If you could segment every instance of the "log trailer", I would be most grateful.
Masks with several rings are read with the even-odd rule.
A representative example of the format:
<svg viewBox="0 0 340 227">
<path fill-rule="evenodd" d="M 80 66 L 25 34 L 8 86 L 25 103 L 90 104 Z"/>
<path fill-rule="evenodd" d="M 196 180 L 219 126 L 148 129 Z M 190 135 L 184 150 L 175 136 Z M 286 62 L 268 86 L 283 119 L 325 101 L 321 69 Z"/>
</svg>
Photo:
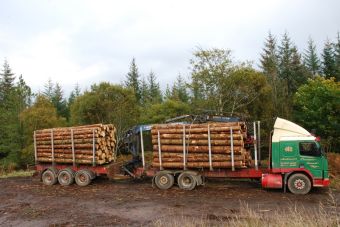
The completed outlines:
<svg viewBox="0 0 340 227">
<path fill-rule="evenodd" d="M 160 133 L 156 134 L 158 140 L 157 153 L 158 151 L 157 167 L 147 163 L 144 148 L 144 138 L 143 133 L 152 129 L 152 125 L 137 126 L 131 129 L 124 140 L 125 146 L 133 155 L 133 159 L 126 163 L 113 162 L 106 165 L 96 165 L 94 161 L 92 165 L 78 164 L 74 162 L 70 164 L 46 163 L 36 162 L 35 167 L 40 176 L 43 183 L 47 185 L 52 185 L 58 182 L 62 185 L 70 185 L 75 181 L 78 185 L 83 186 L 89 185 L 95 177 L 104 175 L 111 179 L 119 179 L 128 177 L 137 178 L 151 177 L 153 185 L 160 189 L 168 189 L 177 184 L 181 189 L 192 190 L 197 186 L 204 185 L 204 178 L 238 178 L 259 180 L 263 188 L 270 189 L 282 189 L 285 193 L 287 189 L 294 194 L 306 194 L 314 187 L 326 187 L 330 184 L 328 173 L 328 164 L 326 156 L 317 138 L 299 125 L 284 119 L 277 118 L 270 136 L 268 156 L 268 167 L 262 167 L 261 163 L 260 138 L 260 122 L 253 122 L 254 134 L 246 141 L 253 151 L 253 160 L 251 166 L 244 168 L 236 168 L 235 153 L 232 129 L 230 133 L 230 168 L 216 168 L 212 159 L 211 136 L 210 131 L 206 134 L 209 143 L 207 156 L 208 160 L 208 168 L 190 168 L 187 163 L 188 150 L 185 149 L 185 141 L 183 143 L 182 164 L 181 168 L 166 168 L 162 162 L 162 150 Z M 199 121 L 208 124 L 216 122 L 238 122 L 235 118 L 207 118 L 200 118 Z M 185 126 L 189 122 L 176 122 L 177 125 L 182 125 L 185 132 Z M 183 132 L 183 142 L 187 136 Z M 38 147 L 35 143 L 35 153 Z M 95 156 L 95 146 L 92 151 Z M 172 121 L 182 120 L 177 118 Z"/>
</svg>

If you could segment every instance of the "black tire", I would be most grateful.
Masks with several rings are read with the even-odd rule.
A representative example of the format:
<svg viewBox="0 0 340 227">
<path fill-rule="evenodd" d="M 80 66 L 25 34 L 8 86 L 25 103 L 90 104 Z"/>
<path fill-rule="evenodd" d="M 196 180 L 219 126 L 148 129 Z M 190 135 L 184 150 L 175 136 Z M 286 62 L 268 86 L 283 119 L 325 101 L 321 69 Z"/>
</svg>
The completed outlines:
<svg viewBox="0 0 340 227">
<path fill-rule="evenodd" d="M 193 190 L 196 186 L 197 184 L 195 176 L 189 173 L 184 172 L 180 174 L 177 179 L 178 186 L 182 189 L 187 190 Z"/>
<path fill-rule="evenodd" d="M 75 181 L 77 185 L 82 186 L 86 186 L 90 184 L 91 182 L 92 181 L 90 172 L 86 170 L 80 170 L 76 172 L 75 177 Z"/>
<path fill-rule="evenodd" d="M 155 183 L 158 188 L 164 190 L 168 189 L 172 187 L 174 183 L 174 176 L 172 174 L 165 172 L 160 172 L 155 176 L 154 181 Z"/>
<path fill-rule="evenodd" d="M 43 184 L 48 185 L 52 185 L 56 184 L 58 179 L 57 180 L 57 176 L 56 172 L 50 169 L 48 169 L 44 171 L 41 178 L 43 183 Z"/>
<path fill-rule="evenodd" d="M 304 195 L 308 193 L 311 189 L 311 182 L 309 178 L 304 174 L 300 173 L 296 173 L 296 174 L 291 175 L 288 180 L 288 189 L 294 194 Z"/>
<path fill-rule="evenodd" d="M 64 185 L 62 186 L 67 186 L 73 184 L 74 182 L 74 174 L 73 170 L 67 169 L 63 169 L 65 170 L 61 170 L 58 175 L 58 180 L 59 184 Z"/>
</svg>

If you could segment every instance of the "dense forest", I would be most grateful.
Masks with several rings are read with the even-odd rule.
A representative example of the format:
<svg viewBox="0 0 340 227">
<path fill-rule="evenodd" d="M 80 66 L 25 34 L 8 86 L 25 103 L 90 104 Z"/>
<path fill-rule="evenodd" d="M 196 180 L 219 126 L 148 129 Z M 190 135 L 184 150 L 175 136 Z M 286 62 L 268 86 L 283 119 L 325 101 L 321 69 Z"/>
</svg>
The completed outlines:
<svg viewBox="0 0 340 227">
<path fill-rule="evenodd" d="M 9 62 L 4 61 L 0 75 L 0 170 L 9 170 L 23 167 L 34 162 L 33 151 L 33 131 L 42 128 L 98 123 L 114 123 L 118 130 L 118 139 L 120 139 L 125 131 L 133 125 L 145 123 L 157 123 L 169 118 L 185 114 L 213 114 L 231 116 L 238 116 L 247 121 L 260 120 L 262 124 L 263 136 L 271 129 L 276 116 L 295 121 L 309 130 L 314 130 L 321 138 L 326 150 L 340 152 L 340 34 L 335 39 L 326 41 L 320 54 L 317 50 L 311 37 L 307 43 L 308 49 L 300 51 L 287 33 L 278 38 L 270 33 L 266 39 L 257 65 L 247 62 L 235 62 L 230 50 L 217 48 L 209 49 L 196 49 L 189 60 L 190 78 L 186 79 L 179 74 L 173 84 L 169 85 L 162 91 L 156 74 L 151 71 L 143 77 L 138 68 L 137 59 L 132 59 L 123 84 L 114 84 L 107 82 L 98 82 L 85 91 L 76 85 L 68 97 L 65 95 L 61 84 L 48 80 L 45 84 L 43 92 L 34 94 L 22 76 L 13 75 Z"/>
</svg>

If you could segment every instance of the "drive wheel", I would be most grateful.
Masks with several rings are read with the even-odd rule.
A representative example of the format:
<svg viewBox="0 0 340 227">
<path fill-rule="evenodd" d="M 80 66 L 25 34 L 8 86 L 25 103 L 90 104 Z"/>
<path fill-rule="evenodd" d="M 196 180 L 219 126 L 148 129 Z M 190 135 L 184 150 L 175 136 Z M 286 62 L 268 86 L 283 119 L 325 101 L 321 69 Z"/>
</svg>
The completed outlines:
<svg viewBox="0 0 340 227">
<path fill-rule="evenodd" d="M 87 170 L 80 170 L 76 172 L 75 179 L 77 185 L 82 186 L 86 186 L 90 184 L 92 180 L 91 179 L 91 175 L 89 171 Z"/>
<path fill-rule="evenodd" d="M 290 191 L 294 194 L 298 194 L 303 195 L 308 193 L 311 189 L 311 182 L 309 178 L 305 175 L 300 173 L 296 173 L 289 177 L 288 182 L 288 187 Z"/>
<path fill-rule="evenodd" d="M 58 175 L 58 181 L 61 185 L 66 186 L 70 185 L 74 183 L 74 175 L 72 170 L 68 169 L 63 169 L 65 170 L 61 170 Z"/>
<path fill-rule="evenodd" d="M 48 185 L 53 185 L 57 183 L 57 174 L 55 173 L 56 172 L 50 169 L 47 169 L 47 170 L 43 172 L 41 179 L 42 179 L 43 184 Z"/>
<path fill-rule="evenodd" d="M 192 174 L 184 172 L 178 176 L 177 182 L 180 188 L 186 190 L 192 190 L 196 187 L 197 183 L 195 178 Z"/>
<path fill-rule="evenodd" d="M 159 189 L 163 189 L 164 190 L 168 189 L 172 187 L 174 183 L 174 177 L 173 175 L 169 173 L 159 172 L 155 177 L 154 181 L 156 185 Z"/>
</svg>

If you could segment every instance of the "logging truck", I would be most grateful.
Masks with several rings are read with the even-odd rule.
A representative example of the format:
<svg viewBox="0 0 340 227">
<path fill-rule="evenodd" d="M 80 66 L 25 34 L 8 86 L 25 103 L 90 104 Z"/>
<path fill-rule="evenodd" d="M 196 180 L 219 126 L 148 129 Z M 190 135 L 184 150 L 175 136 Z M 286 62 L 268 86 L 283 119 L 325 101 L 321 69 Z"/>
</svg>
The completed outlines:
<svg viewBox="0 0 340 227">
<path fill-rule="evenodd" d="M 169 189 L 175 185 L 184 190 L 191 190 L 198 186 L 203 185 L 206 178 L 238 178 L 259 180 L 264 189 L 282 189 L 285 193 L 287 189 L 294 194 L 306 194 L 314 187 L 327 187 L 330 183 L 328 173 L 328 163 L 318 138 L 300 126 L 285 119 L 277 118 L 270 136 L 267 163 L 267 167 L 261 166 L 261 157 L 260 130 L 260 122 L 253 122 L 249 125 L 235 118 L 209 116 L 199 121 L 178 121 L 184 118 L 176 118 L 163 124 L 137 126 L 128 131 L 123 141 L 124 148 L 132 154 L 132 160 L 126 163 L 116 162 L 114 153 L 117 148 L 115 137 L 115 128 L 111 125 L 98 125 L 64 128 L 38 130 L 34 133 L 35 167 L 43 183 L 47 185 L 52 185 L 58 183 L 65 186 L 75 183 L 81 186 L 85 186 L 98 176 L 106 176 L 110 179 L 133 178 L 150 178 L 155 186 L 160 189 Z M 145 151 L 145 143 L 151 144 L 151 151 Z M 145 134 L 149 134 L 149 138 L 146 138 Z M 152 160 L 147 160 L 150 155 Z"/>
</svg>

